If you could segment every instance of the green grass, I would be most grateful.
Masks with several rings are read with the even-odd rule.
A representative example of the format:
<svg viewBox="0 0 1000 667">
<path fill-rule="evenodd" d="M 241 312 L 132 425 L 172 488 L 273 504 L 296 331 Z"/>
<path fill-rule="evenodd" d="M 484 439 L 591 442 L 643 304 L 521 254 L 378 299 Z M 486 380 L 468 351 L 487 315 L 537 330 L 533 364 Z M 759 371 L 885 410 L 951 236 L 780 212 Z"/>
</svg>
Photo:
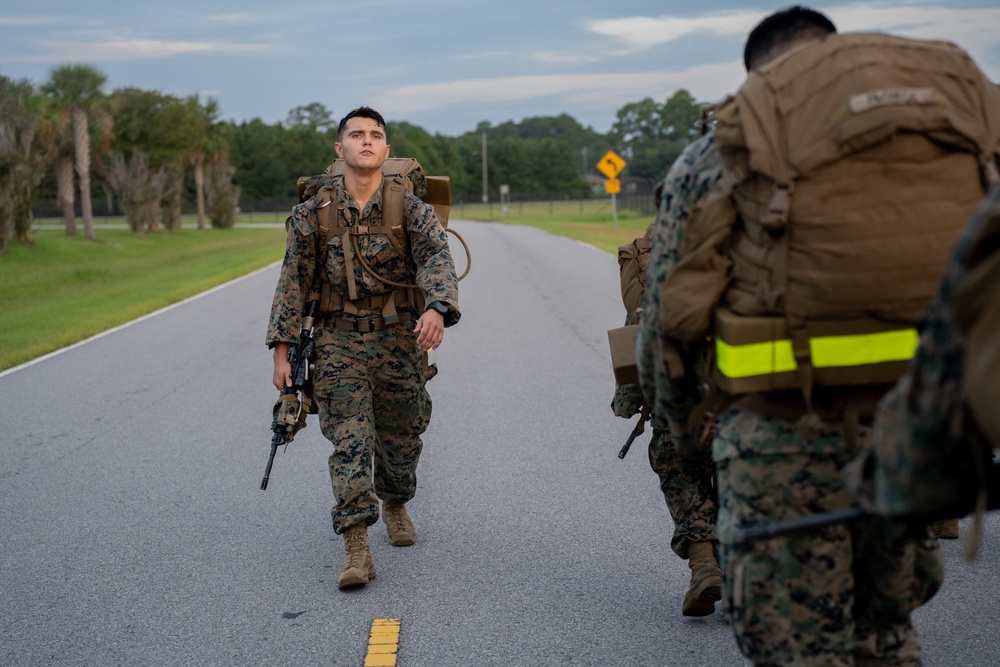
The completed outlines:
<svg viewBox="0 0 1000 667">
<path fill-rule="evenodd" d="M 97 242 L 86 241 L 82 236 L 68 237 L 60 230 L 36 229 L 33 248 L 11 242 L 7 255 L 0 255 L 0 370 L 15 366 L 206 290 L 281 259 L 284 248 L 284 229 L 264 228 L 199 231 L 185 227 L 182 231 L 139 236 L 126 229 L 97 229 Z"/>
<path fill-rule="evenodd" d="M 578 201 L 512 203 L 504 213 L 498 204 L 464 204 L 453 207 L 450 218 L 501 222 L 507 224 L 517 224 L 535 227 L 556 234 L 582 241 L 615 255 L 618 247 L 642 235 L 654 217 L 652 214 L 644 215 L 628 210 L 619 210 L 617 229 L 609 199 Z"/>
<path fill-rule="evenodd" d="M 282 258 L 285 232 L 274 224 L 283 222 L 286 214 L 240 214 L 240 225 L 261 225 L 227 230 L 195 230 L 188 219 L 183 230 L 139 237 L 127 229 L 96 229 L 97 242 L 87 242 L 81 235 L 66 237 L 58 220 L 42 220 L 37 224 L 32 248 L 11 241 L 7 255 L 0 255 L 0 370 L 10 368 L 81 340 L 211 288 Z M 618 210 L 618 228 L 614 227 L 610 199 L 512 204 L 505 213 L 498 205 L 456 205 L 452 211 L 452 218 L 526 225 L 585 242 L 615 255 L 617 247 L 642 234 L 654 216 Z M 98 220 L 98 224 L 124 224 L 123 219 Z"/>
</svg>

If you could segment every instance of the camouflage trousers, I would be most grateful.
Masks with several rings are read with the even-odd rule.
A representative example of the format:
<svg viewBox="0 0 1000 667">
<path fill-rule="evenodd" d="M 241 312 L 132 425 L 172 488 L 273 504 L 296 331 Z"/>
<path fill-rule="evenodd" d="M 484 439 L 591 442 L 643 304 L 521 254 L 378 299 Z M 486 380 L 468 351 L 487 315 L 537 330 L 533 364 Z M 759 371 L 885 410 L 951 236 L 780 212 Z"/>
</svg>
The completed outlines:
<svg viewBox="0 0 1000 667">
<path fill-rule="evenodd" d="M 734 545 L 735 532 L 741 528 L 848 507 L 853 503 L 839 472 L 849 458 L 840 424 L 828 423 L 818 438 L 805 442 L 793 422 L 733 409 L 722 417 L 714 447 L 718 472 L 720 553 L 725 576 L 724 605 L 741 651 L 757 665 L 812 665 L 835 666 L 883 665 L 921 665 L 920 646 L 909 613 L 930 598 L 941 584 L 942 564 L 937 542 L 927 534 L 910 535 L 903 525 L 882 519 L 811 529 L 746 545 Z"/>
<path fill-rule="evenodd" d="M 674 527 L 670 548 L 682 559 L 688 558 L 688 547 L 692 542 L 717 541 L 716 524 L 717 507 L 713 485 L 715 470 L 708 448 L 704 448 L 696 460 L 680 460 L 666 428 L 654 426 L 648 449 L 650 465 L 659 478 L 659 484 L 667 505 Z"/>
<path fill-rule="evenodd" d="M 334 530 L 338 534 L 361 521 L 371 526 L 379 517 L 379 500 L 403 504 L 413 498 L 416 488 L 416 469 L 422 448 L 420 436 L 427 428 L 431 412 L 431 400 L 425 389 L 426 379 L 422 353 L 417 346 L 410 322 L 378 331 L 366 333 L 322 329 L 318 334 L 314 390 L 322 433 L 333 444 L 333 453 L 329 458 L 329 471 L 335 503 L 331 511 Z"/>
<path fill-rule="evenodd" d="M 693 461 L 680 460 L 666 428 L 658 426 L 654 422 L 648 452 L 650 466 L 657 475 L 674 527 L 670 548 L 682 559 L 688 559 L 688 546 L 694 542 L 718 540 L 715 526 L 717 506 L 713 485 L 715 472 L 710 452 L 707 448 Z M 629 418 L 639 413 L 643 404 L 641 390 L 637 384 L 616 385 L 611 405 L 612 410 L 617 417 Z"/>
</svg>

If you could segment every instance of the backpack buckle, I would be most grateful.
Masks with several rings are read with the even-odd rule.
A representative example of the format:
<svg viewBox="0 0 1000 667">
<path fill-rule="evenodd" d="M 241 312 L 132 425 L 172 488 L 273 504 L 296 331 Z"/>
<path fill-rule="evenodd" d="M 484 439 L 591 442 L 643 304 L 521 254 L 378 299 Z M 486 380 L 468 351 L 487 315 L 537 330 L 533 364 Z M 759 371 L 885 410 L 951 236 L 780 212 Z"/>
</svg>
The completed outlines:
<svg viewBox="0 0 1000 667">
<path fill-rule="evenodd" d="M 776 185 L 771 199 L 767 207 L 767 209 L 761 217 L 760 221 L 763 226 L 770 231 L 784 228 L 787 224 L 789 218 L 791 193 L 793 189 L 791 185 L 785 186 L 780 186 Z"/>
</svg>

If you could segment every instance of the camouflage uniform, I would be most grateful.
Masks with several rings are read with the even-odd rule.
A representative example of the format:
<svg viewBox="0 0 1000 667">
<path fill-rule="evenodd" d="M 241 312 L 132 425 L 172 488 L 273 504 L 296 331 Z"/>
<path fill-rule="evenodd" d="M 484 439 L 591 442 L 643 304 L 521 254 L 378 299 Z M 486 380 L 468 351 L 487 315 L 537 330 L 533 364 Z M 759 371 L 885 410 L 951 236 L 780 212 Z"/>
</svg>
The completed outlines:
<svg viewBox="0 0 1000 667">
<path fill-rule="evenodd" d="M 412 330 L 419 313 L 408 319 L 402 311 L 400 324 L 369 332 L 335 329 L 322 313 L 316 335 L 317 349 L 314 388 L 322 431 L 335 447 L 328 464 L 336 504 L 331 511 L 336 534 L 358 523 L 375 524 L 379 515 L 378 499 L 403 504 L 414 496 L 416 485 L 415 471 L 422 446 L 420 435 L 428 425 L 431 411 L 423 356 Z M 384 233 L 373 233 L 359 238 L 358 251 L 377 274 L 394 282 L 418 285 L 427 304 L 439 300 L 449 308 L 443 323 L 448 327 L 458 322 L 457 279 L 445 232 L 431 207 L 410 193 L 405 193 L 403 229 L 407 230 L 411 257 L 400 257 Z M 289 222 L 286 251 L 274 297 L 267 335 L 267 345 L 297 342 L 304 304 L 311 290 L 320 253 L 317 215 L 318 197 L 312 197 L 295 207 Z M 331 208 L 335 206 L 342 225 L 381 225 L 382 191 L 375 192 L 362 212 L 353 196 L 344 189 L 342 179 L 334 179 Z M 346 300 L 348 287 L 342 236 L 330 235 L 321 278 Z M 353 273 L 358 297 L 385 295 L 394 289 L 375 278 L 355 259 Z M 381 317 L 381 308 L 361 308 L 357 320 Z"/>
<path fill-rule="evenodd" d="M 650 465 L 657 474 L 675 526 L 671 547 L 682 558 L 687 558 L 687 546 L 692 542 L 718 540 L 716 529 L 717 507 L 713 486 L 714 469 L 708 450 L 703 450 L 683 461 L 679 460 L 658 385 L 667 374 L 655 314 L 659 312 L 659 293 L 670 271 L 679 259 L 679 253 L 672 251 L 673 237 L 682 226 L 693 206 L 719 177 L 720 169 L 715 155 L 713 134 L 701 138 L 685 149 L 672 166 L 665 177 L 657 220 L 653 229 L 650 259 L 647 271 L 637 345 L 637 358 L 642 399 L 651 409 L 653 416 L 653 433 L 649 446 Z M 691 386 L 690 395 L 682 398 L 690 401 L 692 407 L 700 401 L 699 387 Z"/>
<path fill-rule="evenodd" d="M 648 457 L 652 469 L 658 476 L 660 489 L 664 496 L 674 527 L 670 548 L 682 559 L 688 559 L 688 547 L 692 542 L 717 541 L 715 525 L 717 510 L 713 485 L 714 475 L 714 466 L 707 450 L 695 459 L 683 462 L 679 460 L 667 426 L 654 418 L 652 422 L 652 434 L 648 447 Z M 640 413 L 643 405 L 643 396 L 639 384 L 617 385 L 611 407 L 616 416 L 628 418 Z M 667 204 L 669 198 L 665 195 L 661 200 L 660 214 L 658 220 L 666 218 L 671 206 Z M 659 226 L 654 220 L 646 234 L 654 233 Z"/>
<path fill-rule="evenodd" d="M 838 471 L 850 459 L 840 423 L 827 423 L 818 437 L 806 442 L 799 433 L 796 421 L 742 408 L 738 404 L 721 416 L 711 450 L 718 474 L 718 520 L 721 563 L 725 573 L 724 604 L 740 648 L 756 665 L 919 665 L 919 645 L 909 621 L 909 612 L 924 601 L 933 587 L 927 580 L 940 577 L 939 560 L 924 557 L 936 546 L 928 537 L 918 546 L 890 522 L 862 527 L 835 526 L 737 547 L 733 541 L 738 528 L 850 506 L 852 500 Z M 654 237 L 637 347 L 640 381 L 646 398 L 673 433 L 675 446 L 682 456 L 697 454 L 697 447 L 685 423 L 702 396 L 696 365 L 703 351 L 701 345 L 678 346 L 686 370 L 683 378 L 670 378 L 658 327 L 659 291 L 683 253 L 686 222 L 691 209 L 721 175 L 721 162 L 711 133 L 688 147 L 668 173 L 663 205 L 670 211 Z"/>
<path fill-rule="evenodd" d="M 653 234 L 637 342 L 637 358 L 640 385 L 644 399 L 660 425 L 667 426 L 670 414 L 681 412 L 688 413 L 701 402 L 701 388 L 691 372 L 681 380 L 686 386 L 675 386 L 670 380 L 658 326 L 659 300 L 661 290 L 670 273 L 681 257 L 684 235 L 684 227 L 691 210 L 721 176 L 721 166 L 714 141 L 714 134 L 709 133 L 689 145 L 672 165 L 665 178 L 657 224 Z M 672 427 L 675 441 L 679 431 Z"/>
</svg>

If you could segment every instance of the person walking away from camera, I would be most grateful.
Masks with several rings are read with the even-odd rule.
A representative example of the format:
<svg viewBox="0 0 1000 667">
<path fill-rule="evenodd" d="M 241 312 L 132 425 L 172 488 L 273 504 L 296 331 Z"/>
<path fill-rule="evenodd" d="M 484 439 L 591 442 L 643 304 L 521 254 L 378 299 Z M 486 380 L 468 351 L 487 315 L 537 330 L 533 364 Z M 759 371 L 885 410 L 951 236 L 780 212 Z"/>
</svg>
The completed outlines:
<svg viewBox="0 0 1000 667">
<path fill-rule="evenodd" d="M 749 545 L 738 543 L 735 536 L 746 526 L 836 509 L 852 503 L 839 470 L 852 457 L 848 441 L 864 445 L 864 426 L 846 432 L 847 417 L 819 420 L 816 410 L 825 411 L 825 397 L 817 390 L 811 396 L 750 394 L 722 413 L 712 445 L 718 478 L 719 508 L 718 521 L 726 612 L 742 652 L 757 665 L 919 665 L 919 645 L 908 614 L 932 595 L 941 581 L 940 556 L 928 534 L 912 536 L 895 523 L 824 527 Z M 712 137 L 692 145 L 671 169 L 673 182 L 686 183 L 696 155 L 727 168 L 718 172 L 707 196 L 687 198 L 655 237 L 638 345 L 640 376 L 654 412 L 667 420 L 680 456 L 690 456 L 699 446 L 697 413 L 713 405 L 703 400 L 702 383 L 718 374 L 704 372 L 704 343 L 723 293 L 731 300 L 730 290 L 760 275 L 746 270 L 738 262 L 767 262 L 769 255 L 751 250 L 741 235 L 760 245 L 796 237 L 779 229 L 756 236 L 758 211 L 738 198 L 754 199 L 753 183 L 744 183 L 759 163 L 742 172 L 732 166 L 749 154 L 730 147 L 774 127 L 756 124 L 760 117 L 728 100 L 716 110 L 719 122 Z M 827 17 L 805 7 L 791 7 L 768 16 L 749 34 L 744 54 L 751 84 L 757 74 L 795 71 L 802 82 L 823 83 L 821 68 L 794 68 L 809 49 L 840 48 L 842 40 Z M 804 202 L 804 194 L 789 188 L 773 194 L 766 223 L 780 223 L 780 216 Z M 866 108 L 910 96 L 872 94 L 852 102 L 852 112 L 863 113 Z M 848 209 L 853 200 L 835 199 L 838 190 L 831 188 L 822 210 Z M 744 125 L 720 119 L 741 110 Z M 934 233 L 951 238 L 952 229 L 943 223 Z M 773 88 L 775 95 L 794 93 L 797 88 Z M 756 192 L 764 205 L 772 192 Z M 738 259 L 732 234 L 742 243 Z M 734 191 L 739 208 L 728 204 Z M 747 290 L 757 298 L 767 291 Z M 817 420 L 803 421 L 807 413 Z"/>
<path fill-rule="evenodd" d="M 691 571 L 688 589 L 683 598 L 681 608 L 682 616 L 699 617 L 711 615 L 722 595 L 722 572 L 717 563 L 718 541 L 715 526 L 717 512 L 714 489 L 714 464 L 707 448 L 699 451 L 695 459 L 682 462 L 678 458 L 666 423 L 652 419 L 652 434 L 648 446 L 648 457 L 651 468 L 656 475 L 674 527 L 670 545 L 676 555 L 687 562 Z M 626 326 L 636 324 L 641 308 L 631 307 L 642 302 L 644 295 L 641 290 L 645 280 L 644 264 L 648 259 L 651 238 L 664 216 L 669 214 L 670 206 L 682 193 L 675 192 L 669 180 L 664 183 L 667 196 L 659 198 L 658 217 L 647 228 L 645 235 L 622 247 L 619 253 L 619 263 L 626 262 L 622 267 L 622 287 L 627 313 Z M 640 419 L 645 421 L 650 411 L 644 409 L 644 400 L 639 384 L 627 382 L 616 386 L 611 406 L 615 416 L 629 418 L 640 413 Z M 691 182 L 708 182 L 696 175 Z"/>
</svg>

